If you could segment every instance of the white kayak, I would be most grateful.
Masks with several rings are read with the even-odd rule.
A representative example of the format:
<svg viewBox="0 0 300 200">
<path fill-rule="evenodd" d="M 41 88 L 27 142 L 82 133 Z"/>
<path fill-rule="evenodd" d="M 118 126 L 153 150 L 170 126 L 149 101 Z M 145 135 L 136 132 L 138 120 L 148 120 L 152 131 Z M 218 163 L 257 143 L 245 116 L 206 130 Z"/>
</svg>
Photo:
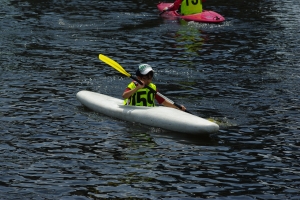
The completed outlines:
<svg viewBox="0 0 300 200">
<path fill-rule="evenodd" d="M 151 107 L 137 106 L 133 106 L 123 105 L 123 100 L 112 97 L 102 94 L 89 91 L 79 91 L 76 96 L 79 101 L 85 106 L 92 110 L 106 115 L 112 117 L 127 121 L 139 123 L 154 127 L 157 127 L 172 131 L 185 133 L 190 134 L 206 134 L 218 132 L 219 128 L 217 124 L 210 121 L 188 113 L 172 108 L 161 106 Z"/>
</svg>

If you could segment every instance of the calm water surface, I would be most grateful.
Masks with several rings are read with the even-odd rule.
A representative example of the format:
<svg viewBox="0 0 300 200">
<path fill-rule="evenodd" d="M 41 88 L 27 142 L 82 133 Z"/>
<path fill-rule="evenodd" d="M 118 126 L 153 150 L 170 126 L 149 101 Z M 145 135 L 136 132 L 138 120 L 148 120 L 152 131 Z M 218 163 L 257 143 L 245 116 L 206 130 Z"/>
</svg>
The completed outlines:
<svg viewBox="0 0 300 200">
<path fill-rule="evenodd" d="M 227 20 L 221 24 L 201 24 L 160 18 L 156 9 L 156 1 L 144 0 L 111 1 L 75 0 L 62 1 L 50 0 L 0 0 L 1 5 L 0 12 L 0 124 L 2 128 L 0 134 L 0 199 L 213 199 L 300 199 L 300 118 L 299 23 L 300 4 L 298 0 L 280 1 L 274 0 L 238 1 L 208 0 L 204 7 L 222 14 Z M 89 90 L 121 98 L 121 94 L 130 80 L 120 75 L 117 71 L 98 60 L 99 53 L 109 56 L 118 62 L 129 72 L 133 73 L 139 63 L 149 63 L 156 69 L 155 82 L 163 94 L 184 105 L 192 112 L 204 118 L 212 118 L 220 123 L 220 131 L 215 134 L 200 136 L 176 133 L 110 118 L 84 108 L 76 99 L 76 93 L 81 90 Z"/>
</svg>

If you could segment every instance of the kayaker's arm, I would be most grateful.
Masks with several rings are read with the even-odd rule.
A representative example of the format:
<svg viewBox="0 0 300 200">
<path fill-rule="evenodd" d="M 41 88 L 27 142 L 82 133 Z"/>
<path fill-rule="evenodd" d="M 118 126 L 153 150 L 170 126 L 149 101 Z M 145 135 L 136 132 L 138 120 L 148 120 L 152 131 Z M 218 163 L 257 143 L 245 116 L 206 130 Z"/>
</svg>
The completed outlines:
<svg viewBox="0 0 300 200">
<path fill-rule="evenodd" d="M 131 90 L 125 90 L 123 94 L 122 95 L 123 98 L 126 99 L 130 98 L 130 97 L 140 89 L 144 87 L 144 85 L 141 85 L 137 83 L 135 88 Z M 142 80 L 141 82 L 143 83 Z"/>
</svg>

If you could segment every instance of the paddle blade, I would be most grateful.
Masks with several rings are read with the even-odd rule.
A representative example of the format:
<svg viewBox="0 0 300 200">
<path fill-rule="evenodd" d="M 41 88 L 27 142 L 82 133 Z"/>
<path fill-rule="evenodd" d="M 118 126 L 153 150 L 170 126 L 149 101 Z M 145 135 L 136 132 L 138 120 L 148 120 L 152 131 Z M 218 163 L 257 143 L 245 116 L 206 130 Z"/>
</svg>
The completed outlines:
<svg viewBox="0 0 300 200">
<path fill-rule="evenodd" d="M 112 67 L 121 73 L 128 77 L 132 76 L 127 72 L 126 71 L 122 66 L 115 61 L 104 55 L 100 54 L 99 55 L 99 59 Z"/>
</svg>

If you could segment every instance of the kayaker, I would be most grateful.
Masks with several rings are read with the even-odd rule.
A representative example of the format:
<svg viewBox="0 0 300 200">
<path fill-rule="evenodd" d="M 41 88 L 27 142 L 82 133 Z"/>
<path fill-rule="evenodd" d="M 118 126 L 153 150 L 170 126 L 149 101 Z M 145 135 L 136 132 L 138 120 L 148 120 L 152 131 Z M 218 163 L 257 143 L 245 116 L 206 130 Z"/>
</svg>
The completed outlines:
<svg viewBox="0 0 300 200">
<path fill-rule="evenodd" d="M 178 10 L 178 12 L 182 15 L 188 15 L 192 14 L 201 13 L 203 10 L 202 6 L 202 2 L 205 2 L 205 0 L 175 0 L 175 1 L 171 6 L 164 8 L 163 12 L 168 11 L 174 11 Z"/>
<path fill-rule="evenodd" d="M 135 81 L 131 82 L 127 87 L 124 92 L 122 96 L 125 99 L 123 104 L 128 105 L 143 106 L 154 107 L 155 105 L 154 99 L 156 99 L 158 103 L 168 107 L 170 107 L 178 109 L 175 105 L 156 94 L 147 88 L 143 86 L 147 85 L 156 91 L 157 91 L 156 85 L 152 83 L 152 79 L 154 74 L 153 70 L 151 66 L 147 64 L 140 64 L 137 70 L 136 71 L 136 75 L 139 80 L 144 84 L 142 85 L 141 85 Z M 182 104 L 181 106 L 183 111 L 187 109 L 183 105 Z"/>
</svg>

